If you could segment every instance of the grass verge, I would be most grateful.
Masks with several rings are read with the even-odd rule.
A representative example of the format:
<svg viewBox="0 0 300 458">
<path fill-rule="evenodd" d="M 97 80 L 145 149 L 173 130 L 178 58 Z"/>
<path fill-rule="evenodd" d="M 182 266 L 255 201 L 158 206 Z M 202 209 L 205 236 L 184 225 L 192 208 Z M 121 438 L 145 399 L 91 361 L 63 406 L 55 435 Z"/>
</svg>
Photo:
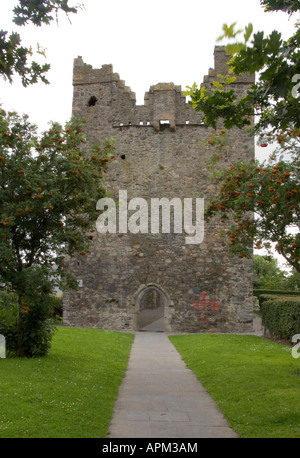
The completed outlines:
<svg viewBox="0 0 300 458">
<path fill-rule="evenodd" d="M 51 350 L 48 356 L 44 358 L 28 359 L 14 358 L 0 359 L 0 438 L 100 438 L 105 437 L 107 433 L 119 387 L 125 372 L 130 351 L 134 336 L 129 334 L 91 329 L 65 328 L 59 327 L 54 336 Z"/>
<path fill-rule="evenodd" d="M 290 347 L 253 336 L 229 335 L 179 335 L 169 337 L 187 365 L 195 374 L 215 401 L 233 429 L 243 438 L 300 438 L 300 359 L 293 358 Z"/>
</svg>

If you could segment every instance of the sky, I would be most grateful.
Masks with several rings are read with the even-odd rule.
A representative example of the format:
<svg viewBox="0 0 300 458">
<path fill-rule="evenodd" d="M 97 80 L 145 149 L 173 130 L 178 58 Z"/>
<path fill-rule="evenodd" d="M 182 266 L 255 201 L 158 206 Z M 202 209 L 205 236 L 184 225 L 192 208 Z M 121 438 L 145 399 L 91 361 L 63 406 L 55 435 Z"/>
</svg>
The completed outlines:
<svg viewBox="0 0 300 458">
<path fill-rule="evenodd" d="M 37 56 L 40 63 L 48 62 L 52 65 L 48 77 L 51 85 L 40 83 L 24 89 L 17 76 L 13 84 L 0 80 L 0 101 L 2 108 L 28 114 L 32 122 L 37 124 L 42 129 L 46 129 L 50 120 L 65 123 L 71 116 L 73 59 L 82 55 L 84 62 L 98 68 L 105 64 L 112 64 L 114 69 L 137 96 L 137 104 L 144 104 L 144 95 L 152 85 L 162 82 L 173 82 L 184 89 L 194 83 L 200 84 L 210 68 L 214 66 L 213 55 L 217 37 L 222 33 L 223 23 L 231 24 L 236 21 L 239 29 L 252 22 L 256 31 L 263 30 L 268 34 L 275 29 L 281 31 L 284 37 L 290 36 L 294 28 L 294 17 L 290 20 L 285 13 L 265 13 L 258 0 L 212 0 L 208 1 L 194 0 L 127 0 L 71 0 L 71 4 L 84 3 L 84 9 L 80 9 L 77 15 L 70 15 L 69 20 L 63 12 L 50 26 L 36 27 L 32 25 L 19 27 L 11 22 L 13 5 L 18 4 L 17 0 L 0 0 L 0 28 L 10 32 L 14 30 L 21 34 L 23 43 L 37 50 L 37 44 L 45 49 L 47 59 Z"/>
<path fill-rule="evenodd" d="M 210 67 L 214 66 L 213 53 L 217 38 L 222 34 L 222 25 L 237 22 L 237 26 L 242 29 L 251 21 L 255 31 L 264 31 L 266 35 L 277 29 L 286 39 L 293 34 L 296 17 L 289 18 L 285 13 L 265 13 L 258 0 L 150 0 L 70 0 L 71 5 L 84 4 L 77 14 L 67 17 L 63 12 L 48 26 L 36 27 L 32 25 L 19 27 L 12 23 L 13 7 L 18 4 L 18 0 L 0 0 L 0 29 L 10 32 L 17 31 L 21 36 L 23 44 L 36 50 L 38 45 L 45 49 L 46 57 L 34 56 L 41 64 L 47 62 L 51 63 L 51 69 L 48 73 L 49 86 L 41 83 L 24 88 L 17 76 L 12 84 L 0 78 L 0 103 L 5 110 L 12 110 L 29 115 L 31 122 L 37 124 L 40 130 L 46 130 L 50 121 L 56 121 L 63 124 L 70 119 L 72 104 L 72 75 L 74 58 L 82 56 L 84 62 L 98 69 L 107 64 L 112 64 L 114 70 L 131 90 L 136 93 L 137 104 L 144 104 L 144 95 L 152 85 L 162 82 L 173 82 L 184 89 L 196 82 L 199 86 Z M 261 160 L 265 160 L 270 152 L 269 148 L 256 147 L 256 156 Z"/>
</svg>

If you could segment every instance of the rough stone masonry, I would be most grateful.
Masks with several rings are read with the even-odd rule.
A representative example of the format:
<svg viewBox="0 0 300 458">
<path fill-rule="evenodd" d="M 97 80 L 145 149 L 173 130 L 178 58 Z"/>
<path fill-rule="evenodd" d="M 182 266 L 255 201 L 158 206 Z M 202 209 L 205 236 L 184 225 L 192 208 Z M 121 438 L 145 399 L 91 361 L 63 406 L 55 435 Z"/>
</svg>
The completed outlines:
<svg viewBox="0 0 300 458">
<path fill-rule="evenodd" d="M 96 231 L 91 233 L 91 251 L 87 256 L 67 260 L 69 268 L 79 282 L 79 290 L 64 293 L 63 321 L 66 326 L 88 327 L 117 330 L 140 330 L 149 323 L 159 322 L 162 330 L 170 332 L 248 332 L 252 330 L 253 286 L 253 268 L 251 259 L 229 258 L 227 244 L 221 233 L 224 227 L 218 216 L 205 224 L 204 241 L 200 244 L 185 244 L 185 233 L 129 233 L 101 234 Z M 86 118 L 87 145 L 98 144 L 103 146 L 105 138 L 115 138 L 116 154 L 105 177 L 105 187 L 117 203 L 120 190 L 127 190 L 128 199 L 139 197 L 149 201 L 153 198 L 195 198 L 200 195 L 208 203 L 210 196 L 217 192 L 217 184 L 211 177 L 210 162 L 212 150 L 207 146 L 199 145 L 215 134 L 214 130 L 203 123 L 200 114 L 187 103 L 180 86 L 170 83 L 161 83 L 151 86 L 145 97 L 144 105 L 136 105 L 135 94 L 127 87 L 110 65 L 103 65 L 101 69 L 94 69 L 79 57 L 74 62 L 74 78 L 73 115 Z M 226 167 L 237 161 L 247 161 L 254 157 L 254 141 L 244 131 L 233 129 L 228 134 L 231 149 L 230 156 L 221 158 L 218 167 Z M 216 47 L 214 69 L 210 69 L 203 83 L 208 89 L 219 74 L 227 75 L 227 56 L 223 47 Z M 242 94 L 255 81 L 251 75 L 243 75 L 236 80 L 233 87 Z"/>
</svg>

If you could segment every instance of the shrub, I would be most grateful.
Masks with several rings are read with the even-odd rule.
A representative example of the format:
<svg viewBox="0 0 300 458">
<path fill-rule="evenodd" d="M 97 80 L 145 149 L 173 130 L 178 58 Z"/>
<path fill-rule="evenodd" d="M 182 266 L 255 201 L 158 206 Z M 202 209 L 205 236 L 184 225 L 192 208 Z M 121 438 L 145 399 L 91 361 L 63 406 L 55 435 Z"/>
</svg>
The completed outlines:
<svg viewBox="0 0 300 458">
<path fill-rule="evenodd" d="M 61 306 L 61 299 L 56 297 L 46 296 L 42 297 L 42 301 L 30 299 L 30 307 L 26 305 L 19 310 L 19 321 L 18 318 L 18 302 L 16 294 L 3 289 L 0 293 L 0 334 L 4 335 L 6 342 L 6 347 L 7 353 L 13 355 L 17 353 L 18 346 L 21 338 L 22 344 L 22 351 L 25 357 L 38 357 L 45 356 L 50 348 L 52 336 L 54 331 L 54 323 L 55 315 Z"/>
<path fill-rule="evenodd" d="M 300 333 L 300 298 L 295 298 L 285 297 L 283 298 L 274 298 L 264 301 L 261 306 L 262 316 L 262 323 L 268 330 L 272 336 L 290 341 L 293 335 Z"/>
<path fill-rule="evenodd" d="M 0 333 L 5 337 L 6 341 L 6 350 L 8 354 L 16 352 L 17 332 L 17 299 L 16 295 L 12 293 L 5 290 L 1 290 L 0 293 Z"/>
<path fill-rule="evenodd" d="M 275 290 L 255 289 L 254 289 L 253 293 L 258 299 L 260 307 L 261 308 L 263 302 L 267 300 L 278 299 L 283 298 L 283 296 L 288 296 L 288 298 L 292 298 L 291 297 L 300 299 L 300 292 L 294 291 Z"/>
<path fill-rule="evenodd" d="M 279 295 L 286 295 L 291 296 L 289 295 L 295 296 L 299 296 L 300 298 L 300 291 L 284 290 L 277 290 L 259 289 L 254 289 L 253 293 L 255 294 L 253 295 L 259 298 L 262 295 L 266 294 Z"/>
<path fill-rule="evenodd" d="M 300 298 L 299 296 L 285 295 L 267 294 L 263 294 L 259 296 L 259 301 L 260 307 L 264 302 L 269 301 L 282 301 L 286 300 L 287 301 L 291 301 L 300 300 Z"/>
<path fill-rule="evenodd" d="M 22 350 L 25 356 L 30 357 L 42 357 L 46 355 L 51 346 L 51 341 L 54 330 L 54 319 L 51 313 L 51 308 L 50 310 L 49 305 L 46 300 L 44 303 L 38 303 L 30 302 L 30 308 L 27 313 L 23 312 L 21 319 L 21 328 Z"/>
</svg>

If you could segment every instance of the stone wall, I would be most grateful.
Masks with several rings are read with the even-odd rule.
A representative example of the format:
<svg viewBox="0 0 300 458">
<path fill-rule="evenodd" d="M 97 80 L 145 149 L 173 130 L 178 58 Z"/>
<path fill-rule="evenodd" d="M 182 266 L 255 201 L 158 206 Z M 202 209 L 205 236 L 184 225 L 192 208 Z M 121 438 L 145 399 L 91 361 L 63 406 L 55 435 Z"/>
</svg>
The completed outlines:
<svg viewBox="0 0 300 458">
<path fill-rule="evenodd" d="M 245 332 L 251 330 L 253 297 L 252 283 L 253 277 L 252 259 L 229 258 L 226 242 L 220 234 L 224 227 L 217 217 L 206 224 L 203 243 L 192 245 L 185 242 L 186 233 L 155 234 L 147 233 L 101 234 L 96 231 L 92 233 L 91 252 L 87 257 L 67 260 L 70 269 L 82 285 L 76 292 L 66 292 L 64 299 L 64 324 L 69 326 L 90 327 L 119 330 L 138 330 L 141 296 L 152 286 L 160 294 L 165 307 L 165 330 L 172 332 Z M 112 65 L 105 65 L 100 69 L 94 69 L 78 57 L 74 63 L 74 85 L 73 114 L 87 119 L 86 129 L 88 144 L 103 144 L 105 138 L 115 138 L 116 155 L 106 176 L 106 187 L 117 203 L 120 190 L 127 190 L 128 200 L 137 197 L 146 199 L 151 209 L 150 198 L 189 198 L 204 197 L 207 204 L 209 198 L 217 189 L 209 168 L 211 152 L 209 146 L 201 146 L 200 142 L 207 140 L 215 132 L 201 122 L 201 116 L 187 103 L 180 86 L 169 83 L 155 84 L 145 95 L 145 103 L 141 106 L 136 105 L 134 94 L 113 70 Z M 229 134 L 232 156 L 223 158 L 217 166 L 221 168 L 239 160 L 247 161 L 254 156 L 254 143 L 245 132 L 234 128 Z M 209 89 L 217 74 L 226 74 L 226 63 L 228 59 L 222 47 L 215 47 L 215 66 L 204 79 L 204 83 Z M 239 92 L 245 91 L 253 81 L 253 77 L 247 75 L 237 79 L 235 86 Z"/>
</svg>

